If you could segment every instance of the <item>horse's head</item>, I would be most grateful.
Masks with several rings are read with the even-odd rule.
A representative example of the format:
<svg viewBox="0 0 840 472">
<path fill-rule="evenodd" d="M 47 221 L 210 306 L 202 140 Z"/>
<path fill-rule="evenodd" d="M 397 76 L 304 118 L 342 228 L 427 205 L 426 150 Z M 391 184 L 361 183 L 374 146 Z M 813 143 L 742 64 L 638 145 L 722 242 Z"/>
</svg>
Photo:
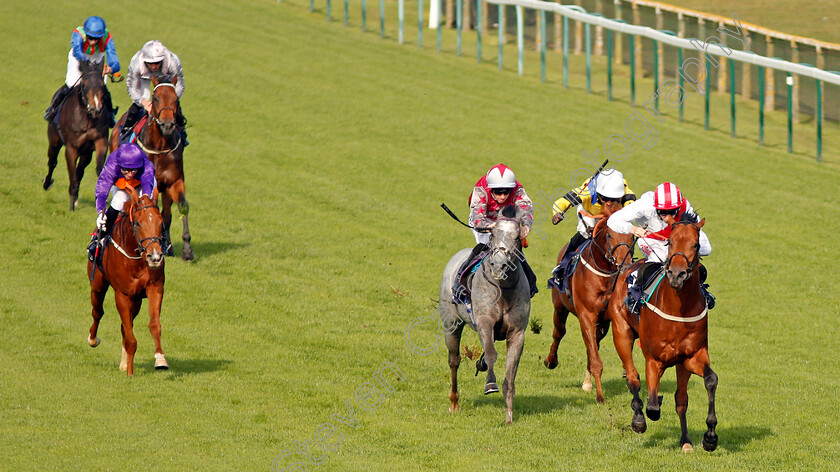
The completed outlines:
<svg viewBox="0 0 840 472">
<path fill-rule="evenodd" d="M 632 263 L 634 253 L 635 237 L 631 234 L 624 234 L 613 231 L 607 224 L 606 216 L 599 225 L 603 224 L 603 228 L 596 236 L 603 234 L 604 242 L 605 257 L 617 271 L 622 272 L 628 268 Z"/>
<path fill-rule="evenodd" d="M 151 80 L 153 87 L 151 117 L 159 127 L 162 135 L 167 137 L 172 136 L 176 128 L 175 116 L 178 105 L 178 97 L 174 87 L 177 82 L 177 76 L 173 77 L 170 82 L 170 77 L 161 77 L 153 76 Z"/>
<path fill-rule="evenodd" d="M 128 216 L 141 254 L 145 256 L 146 263 L 151 268 L 158 268 L 162 266 L 164 259 L 164 254 L 162 248 L 162 227 L 163 219 L 156 202 L 146 195 L 139 197 L 135 189 L 128 185 L 126 189 L 131 197 L 131 204 L 128 211 Z"/>
<path fill-rule="evenodd" d="M 486 260 L 492 277 L 502 285 L 508 286 L 517 280 L 512 277 L 519 266 L 518 262 L 523 256 L 521 251 L 522 245 L 520 238 L 520 211 L 513 205 L 502 208 L 500 217 L 492 227 L 489 246 L 491 251 Z M 500 283 L 507 280 L 508 284 Z"/>
<path fill-rule="evenodd" d="M 672 287 L 678 290 L 682 288 L 685 282 L 697 269 L 699 260 L 699 238 L 700 230 L 705 223 L 705 219 L 701 219 L 697 214 L 686 211 L 679 220 L 673 224 L 669 238 L 669 247 L 668 258 L 665 265 L 667 276 Z"/>
<path fill-rule="evenodd" d="M 101 59 L 85 61 L 80 63 L 81 81 L 81 89 L 82 99 L 87 108 L 87 112 L 91 118 L 95 119 L 99 117 L 105 107 L 105 85 L 103 75 L 104 61 Z"/>
</svg>

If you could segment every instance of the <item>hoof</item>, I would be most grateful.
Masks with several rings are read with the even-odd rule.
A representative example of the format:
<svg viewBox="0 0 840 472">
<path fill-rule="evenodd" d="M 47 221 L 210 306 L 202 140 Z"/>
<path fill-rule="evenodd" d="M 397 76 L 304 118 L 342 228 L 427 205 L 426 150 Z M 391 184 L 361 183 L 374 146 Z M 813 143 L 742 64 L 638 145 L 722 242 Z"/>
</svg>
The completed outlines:
<svg viewBox="0 0 840 472">
<path fill-rule="evenodd" d="M 654 421 L 658 421 L 660 419 L 661 411 L 658 409 L 655 410 L 651 409 L 646 409 L 647 416 L 650 420 Z"/>
<path fill-rule="evenodd" d="M 486 384 L 484 392 L 485 396 L 486 395 L 499 392 L 499 388 L 497 384 L 492 382 Z"/>
<path fill-rule="evenodd" d="M 552 357 L 550 361 L 548 357 L 544 360 L 544 362 L 545 366 L 549 369 L 553 369 L 557 367 L 558 363 L 558 362 L 555 356 L 553 359 Z"/>
<path fill-rule="evenodd" d="M 449 412 L 452 413 L 458 412 L 460 411 L 460 407 L 458 403 L 452 403 L 449 408 Z"/>
<path fill-rule="evenodd" d="M 155 369 L 158 370 L 165 370 L 169 369 L 168 363 L 167 362 L 163 354 L 156 353 L 154 356 L 155 358 Z"/>
<path fill-rule="evenodd" d="M 100 344 L 101 340 L 98 336 L 94 339 L 89 337 L 87 340 L 88 343 L 90 347 L 94 348 L 98 346 Z"/>
<path fill-rule="evenodd" d="M 126 371 L 128 370 L 127 365 L 127 363 L 120 363 L 119 370 L 122 371 Z"/>
<path fill-rule="evenodd" d="M 686 443 L 682 445 L 682 450 L 685 454 L 686 453 L 694 452 L 694 449 L 691 443 Z"/>
<path fill-rule="evenodd" d="M 717 448 L 718 438 L 716 434 L 708 432 L 704 434 L 702 445 L 705 450 L 710 452 L 715 450 Z"/>
<path fill-rule="evenodd" d="M 49 179 L 45 178 L 43 182 L 43 188 L 45 191 L 50 189 L 52 186 L 54 182 L 54 179 Z"/>
<path fill-rule="evenodd" d="M 182 259 L 185 261 L 193 261 L 194 259 L 194 255 L 192 250 L 184 250 L 186 251 L 182 251 Z"/>
<path fill-rule="evenodd" d="M 590 383 L 583 383 L 581 389 L 586 392 L 591 392 L 592 390 L 592 384 Z"/>
<path fill-rule="evenodd" d="M 645 432 L 646 430 L 646 423 L 642 417 L 642 420 L 639 422 L 636 421 L 632 422 L 631 427 L 633 431 L 640 434 Z"/>
</svg>

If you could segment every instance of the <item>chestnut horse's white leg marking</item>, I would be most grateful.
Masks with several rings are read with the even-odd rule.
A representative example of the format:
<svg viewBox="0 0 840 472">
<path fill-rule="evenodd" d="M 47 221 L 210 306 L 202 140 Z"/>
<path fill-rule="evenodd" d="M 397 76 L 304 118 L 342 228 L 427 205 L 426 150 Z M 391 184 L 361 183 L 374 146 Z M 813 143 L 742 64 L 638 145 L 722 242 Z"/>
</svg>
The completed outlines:
<svg viewBox="0 0 840 472">
<path fill-rule="evenodd" d="M 122 352 L 120 365 L 119 367 L 120 371 L 127 371 L 128 366 L 127 359 L 127 352 L 125 349 L 124 344 L 122 347 Z"/>
<path fill-rule="evenodd" d="M 582 385 L 582 390 L 586 392 L 592 392 L 591 374 L 588 368 L 587 369 L 585 373 L 585 378 Z"/>
<path fill-rule="evenodd" d="M 154 354 L 155 362 L 155 369 L 161 370 L 165 370 L 169 368 L 168 364 L 165 358 L 163 353 L 156 353 Z"/>
</svg>

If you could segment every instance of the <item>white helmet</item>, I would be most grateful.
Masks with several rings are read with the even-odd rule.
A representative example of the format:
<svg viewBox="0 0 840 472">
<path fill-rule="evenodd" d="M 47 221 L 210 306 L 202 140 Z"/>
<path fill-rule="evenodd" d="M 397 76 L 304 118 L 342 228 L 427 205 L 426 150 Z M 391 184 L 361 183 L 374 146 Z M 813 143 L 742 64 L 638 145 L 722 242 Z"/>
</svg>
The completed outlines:
<svg viewBox="0 0 840 472">
<path fill-rule="evenodd" d="M 141 54 L 143 62 L 154 63 L 162 61 L 165 57 L 166 49 L 160 41 L 156 40 L 149 41 L 143 46 Z"/>
<path fill-rule="evenodd" d="M 619 170 L 612 169 L 612 170 L 601 174 L 597 177 L 596 184 L 596 192 L 603 197 L 611 199 L 621 199 L 625 194 L 624 176 Z"/>
<path fill-rule="evenodd" d="M 516 188 L 516 179 L 512 170 L 503 164 L 498 164 L 489 170 L 486 176 L 487 187 L 491 189 L 498 188 Z"/>
</svg>

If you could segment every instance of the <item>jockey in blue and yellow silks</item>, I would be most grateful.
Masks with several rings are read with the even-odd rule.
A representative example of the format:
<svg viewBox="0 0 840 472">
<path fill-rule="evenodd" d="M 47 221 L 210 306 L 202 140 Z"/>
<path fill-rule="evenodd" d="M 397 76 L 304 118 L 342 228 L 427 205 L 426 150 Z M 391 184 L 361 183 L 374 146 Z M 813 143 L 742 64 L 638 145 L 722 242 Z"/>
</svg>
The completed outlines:
<svg viewBox="0 0 840 472">
<path fill-rule="evenodd" d="M 117 55 L 114 42 L 110 33 L 106 28 L 105 21 L 97 16 L 90 16 L 83 25 L 78 27 L 71 33 L 71 47 L 69 53 L 65 83 L 54 95 L 50 105 L 44 115 L 45 120 L 50 121 L 54 116 L 59 104 L 65 99 L 71 88 L 79 82 L 81 75 L 79 66 L 81 62 L 106 60 L 102 74 L 117 74 L 120 70 L 120 64 Z M 110 94 L 106 90 L 105 98 L 108 107 L 112 108 Z"/>
</svg>

